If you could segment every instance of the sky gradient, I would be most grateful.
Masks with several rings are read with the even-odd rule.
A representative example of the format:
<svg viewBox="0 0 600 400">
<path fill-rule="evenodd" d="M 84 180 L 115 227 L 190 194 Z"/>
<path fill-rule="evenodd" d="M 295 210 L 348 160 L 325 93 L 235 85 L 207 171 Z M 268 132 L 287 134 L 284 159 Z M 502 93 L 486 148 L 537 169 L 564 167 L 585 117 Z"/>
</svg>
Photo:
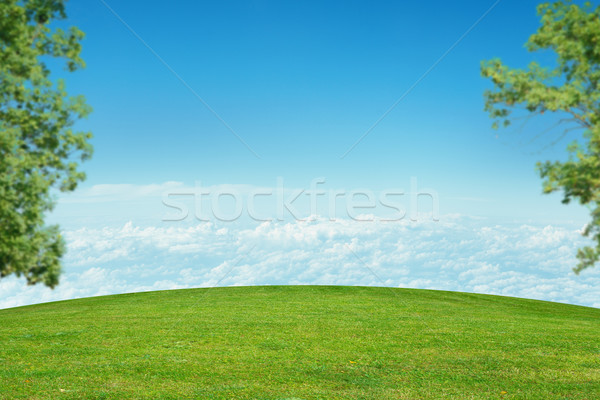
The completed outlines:
<svg viewBox="0 0 600 400">
<path fill-rule="evenodd" d="M 500 57 L 511 66 L 522 67 L 534 59 L 552 61 L 549 55 L 528 53 L 522 46 L 538 25 L 534 2 L 503 1 L 499 2 L 430 3 L 382 2 L 376 7 L 366 2 L 304 2 L 300 4 L 256 1 L 226 3 L 182 2 L 166 7 L 150 2 L 128 2 L 108 5 L 184 80 L 184 84 L 100 2 L 69 3 L 69 22 L 86 31 L 83 55 L 89 67 L 68 77 L 69 91 L 86 95 L 95 112 L 79 126 L 94 131 L 95 158 L 84 166 L 89 176 L 83 187 L 106 183 L 150 184 L 174 181 L 211 185 L 227 183 L 272 186 L 279 175 L 293 186 L 305 186 L 315 177 L 325 177 L 332 186 L 381 188 L 407 185 L 412 175 L 439 191 L 444 200 L 442 205 L 448 212 L 513 214 L 543 216 L 547 210 L 562 217 L 586 215 L 558 205 L 556 198 L 540 197 L 541 187 L 533 166 L 537 160 L 562 158 L 567 139 L 547 148 L 559 132 L 534 140 L 550 121 L 532 121 L 526 126 L 493 133 L 483 107 L 483 91 L 491 85 L 479 76 L 480 60 Z M 341 158 L 422 75 L 485 13 L 489 12 L 349 154 Z M 194 95 L 195 91 L 249 147 L 251 151 Z M 494 204 L 486 208 L 467 199 L 484 199 Z"/>
</svg>

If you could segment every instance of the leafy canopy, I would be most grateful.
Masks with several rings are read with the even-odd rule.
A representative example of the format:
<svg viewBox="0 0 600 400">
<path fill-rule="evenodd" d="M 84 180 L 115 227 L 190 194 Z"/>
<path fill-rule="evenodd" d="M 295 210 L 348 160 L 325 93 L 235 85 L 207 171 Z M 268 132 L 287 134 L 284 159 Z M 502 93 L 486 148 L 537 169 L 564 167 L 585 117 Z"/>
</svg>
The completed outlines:
<svg viewBox="0 0 600 400">
<path fill-rule="evenodd" d="M 91 111 L 82 96 L 68 97 L 63 80 L 52 81 L 46 61 L 53 59 L 63 59 L 69 72 L 85 66 L 80 56 L 83 33 L 74 26 L 67 31 L 50 28 L 51 21 L 65 19 L 65 0 L 0 0 L 0 277 L 11 275 L 24 276 L 29 284 L 42 283 L 52 288 L 57 284 L 60 272 L 60 259 L 65 251 L 65 245 L 57 226 L 44 226 L 45 213 L 53 208 L 52 188 L 71 192 L 85 176 L 78 168 L 78 162 L 91 157 L 90 133 L 72 131 L 75 120 L 86 116 Z"/>
<path fill-rule="evenodd" d="M 562 201 L 566 204 L 573 200 L 577 200 L 591 209 L 591 219 L 582 233 L 594 240 L 594 246 L 587 246 L 578 250 L 577 257 L 580 263 L 573 269 L 577 273 L 594 265 L 600 257 L 600 121 L 600 7 L 593 9 L 589 3 L 579 6 L 568 1 L 545 3 L 538 6 L 538 14 L 541 18 L 541 25 L 525 44 L 528 51 L 551 50 L 557 55 L 557 62 L 553 68 L 541 66 L 534 62 L 525 69 L 511 69 L 497 59 L 482 62 L 481 72 L 484 77 L 490 78 L 495 88 L 485 92 L 485 109 L 494 120 L 493 128 L 497 128 L 499 123 L 508 126 L 511 121 L 511 112 L 521 107 L 531 113 L 541 114 L 551 112 L 566 116 L 561 121 L 570 124 L 563 134 L 575 128 L 582 128 L 584 132 L 583 139 L 575 140 L 568 148 L 568 161 L 538 162 L 537 168 L 543 181 L 543 193 L 562 191 L 564 196 Z"/>
</svg>

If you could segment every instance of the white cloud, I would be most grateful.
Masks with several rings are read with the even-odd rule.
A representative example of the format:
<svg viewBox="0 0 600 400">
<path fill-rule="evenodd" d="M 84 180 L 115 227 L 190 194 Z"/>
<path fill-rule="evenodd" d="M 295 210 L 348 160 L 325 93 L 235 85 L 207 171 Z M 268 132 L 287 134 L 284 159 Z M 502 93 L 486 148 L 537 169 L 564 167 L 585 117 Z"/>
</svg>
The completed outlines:
<svg viewBox="0 0 600 400">
<path fill-rule="evenodd" d="M 124 201 L 138 199 L 148 197 L 160 197 L 165 192 L 185 190 L 188 191 L 193 189 L 187 187 L 181 182 L 170 181 L 160 184 L 139 185 L 131 184 L 102 184 L 94 185 L 88 188 L 78 190 L 75 194 L 63 195 L 60 198 L 60 203 L 66 204 L 75 203 L 103 203 L 109 201 Z"/>
<path fill-rule="evenodd" d="M 505 224 L 486 224 L 486 220 L 447 215 L 438 222 L 415 222 L 407 221 L 381 223 L 320 219 L 290 222 L 265 222 L 252 227 L 204 222 L 193 225 L 181 223 L 164 223 L 145 227 L 129 223 L 116 227 L 82 228 L 65 231 L 69 251 L 64 261 L 65 269 L 61 284 L 54 291 L 40 286 L 26 287 L 21 280 L 10 278 L 0 281 L 0 308 L 56 300 L 115 293 L 219 285 L 310 284 L 369 285 L 439 289 L 517 296 L 600 307 L 600 270 L 589 270 L 576 277 L 570 269 L 576 262 L 574 255 L 578 246 L 585 243 L 576 227 Z"/>
</svg>

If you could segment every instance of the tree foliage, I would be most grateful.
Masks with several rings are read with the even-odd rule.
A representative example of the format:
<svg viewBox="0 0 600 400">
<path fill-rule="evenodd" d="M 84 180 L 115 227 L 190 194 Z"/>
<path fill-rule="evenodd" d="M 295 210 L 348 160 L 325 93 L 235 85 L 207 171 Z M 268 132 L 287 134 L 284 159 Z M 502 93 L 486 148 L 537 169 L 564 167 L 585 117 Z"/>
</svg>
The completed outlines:
<svg viewBox="0 0 600 400">
<path fill-rule="evenodd" d="M 511 69 L 497 59 L 482 62 L 481 74 L 493 82 L 495 88 L 485 92 L 485 108 L 494 120 L 493 128 L 497 128 L 499 123 L 507 127 L 511 122 L 511 112 L 521 107 L 531 113 L 541 114 L 548 112 L 559 114 L 563 117 L 560 121 L 571 125 L 563 131 L 563 135 L 575 128 L 583 128 L 583 137 L 569 145 L 567 161 L 547 161 L 538 163 L 537 167 L 543 182 L 543 193 L 562 191 L 564 204 L 577 200 L 591 209 L 591 220 L 582 233 L 592 239 L 596 244 L 579 249 L 577 255 L 579 263 L 573 270 L 577 273 L 594 265 L 600 258 L 600 38 L 600 6 L 594 9 L 589 3 L 579 6 L 569 1 L 551 2 L 538 5 L 538 14 L 541 18 L 541 25 L 525 44 L 529 51 L 547 50 L 556 53 L 556 63 L 551 67 L 543 67 L 534 62 L 525 69 Z"/>
<path fill-rule="evenodd" d="M 0 0 L 0 278 L 13 274 L 25 277 L 29 284 L 42 283 L 52 288 L 57 284 L 60 273 L 60 259 L 65 251 L 65 245 L 57 226 L 46 226 L 44 222 L 45 215 L 54 205 L 52 190 L 72 191 L 85 176 L 78 168 L 78 162 L 91 157 L 90 133 L 73 131 L 75 120 L 86 116 L 91 111 L 81 96 L 69 97 L 62 80 L 52 81 L 48 64 L 54 59 L 63 60 L 69 72 L 85 66 L 80 56 L 83 33 L 74 26 L 67 31 L 53 28 L 51 22 L 65 18 L 65 0 Z"/>
</svg>

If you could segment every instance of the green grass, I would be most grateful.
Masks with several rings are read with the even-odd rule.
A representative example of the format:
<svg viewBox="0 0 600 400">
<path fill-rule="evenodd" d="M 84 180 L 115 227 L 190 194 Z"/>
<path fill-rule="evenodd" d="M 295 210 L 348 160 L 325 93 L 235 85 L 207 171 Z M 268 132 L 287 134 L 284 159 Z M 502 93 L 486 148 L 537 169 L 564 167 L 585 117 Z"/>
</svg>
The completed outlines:
<svg viewBox="0 0 600 400">
<path fill-rule="evenodd" d="M 90 298 L 0 310 L 0 399 L 406 399 L 600 399 L 600 309 L 496 296 L 436 291 L 357 287 L 277 286 L 176 290 Z"/>
</svg>

